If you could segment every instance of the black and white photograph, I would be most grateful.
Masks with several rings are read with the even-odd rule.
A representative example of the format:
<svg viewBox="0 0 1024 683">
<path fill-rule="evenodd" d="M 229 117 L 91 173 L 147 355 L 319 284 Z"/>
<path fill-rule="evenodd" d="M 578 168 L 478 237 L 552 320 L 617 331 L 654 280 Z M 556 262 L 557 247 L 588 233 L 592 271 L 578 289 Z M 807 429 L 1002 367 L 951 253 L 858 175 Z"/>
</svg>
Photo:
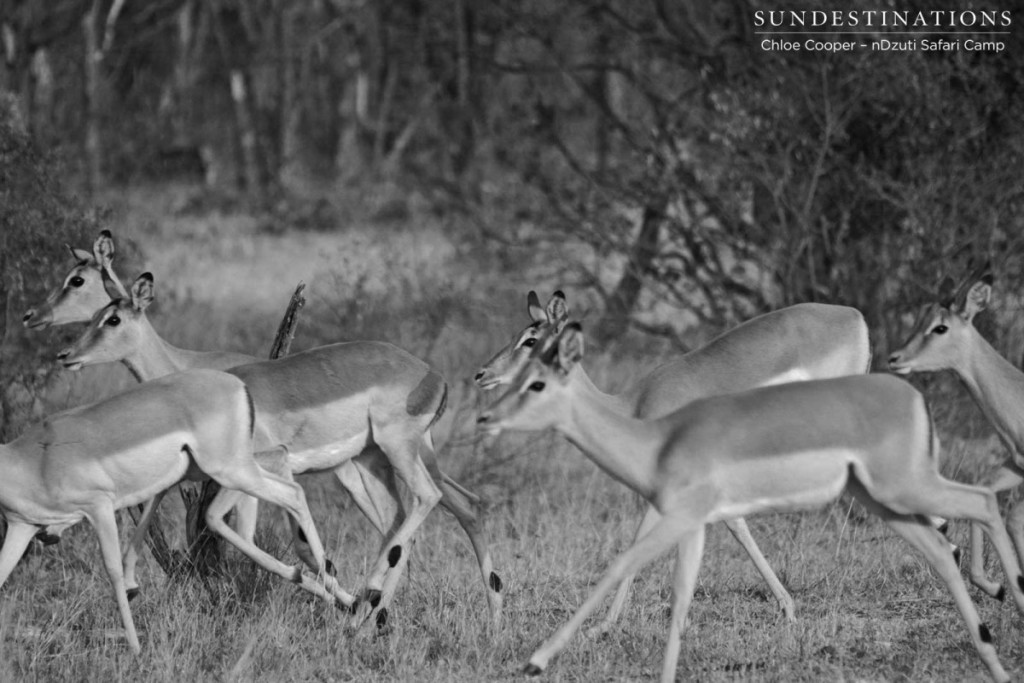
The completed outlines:
<svg viewBox="0 0 1024 683">
<path fill-rule="evenodd" d="M 1024 679 L 1024 3 L 940 0 L 0 0 L 0 681 L 299 682 L 682 681 L 1006 681 Z"/>
</svg>

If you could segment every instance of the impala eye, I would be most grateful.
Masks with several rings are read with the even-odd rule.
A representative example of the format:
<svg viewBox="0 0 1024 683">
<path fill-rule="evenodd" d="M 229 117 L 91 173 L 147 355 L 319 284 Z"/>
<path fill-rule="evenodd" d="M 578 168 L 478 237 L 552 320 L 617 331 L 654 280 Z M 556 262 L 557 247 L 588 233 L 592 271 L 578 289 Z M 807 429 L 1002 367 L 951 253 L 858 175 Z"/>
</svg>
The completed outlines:
<svg viewBox="0 0 1024 683">
<path fill-rule="evenodd" d="M 932 332 L 939 335 L 944 334 L 948 331 L 948 326 L 940 324 L 933 328 Z"/>
<path fill-rule="evenodd" d="M 69 284 L 76 288 L 80 287 L 85 283 L 84 279 L 80 276 L 76 275 L 70 279 Z"/>
<path fill-rule="evenodd" d="M 534 381 L 529 385 L 528 389 L 531 391 L 538 392 L 542 391 L 545 387 L 545 383 L 542 381 Z"/>
<path fill-rule="evenodd" d="M 536 338 L 531 337 L 522 342 L 521 346 L 529 348 L 534 346 L 536 343 Z"/>
<path fill-rule="evenodd" d="M 105 321 L 105 325 L 112 326 L 116 326 L 120 324 L 121 320 L 118 316 L 112 316 Z"/>
</svg>

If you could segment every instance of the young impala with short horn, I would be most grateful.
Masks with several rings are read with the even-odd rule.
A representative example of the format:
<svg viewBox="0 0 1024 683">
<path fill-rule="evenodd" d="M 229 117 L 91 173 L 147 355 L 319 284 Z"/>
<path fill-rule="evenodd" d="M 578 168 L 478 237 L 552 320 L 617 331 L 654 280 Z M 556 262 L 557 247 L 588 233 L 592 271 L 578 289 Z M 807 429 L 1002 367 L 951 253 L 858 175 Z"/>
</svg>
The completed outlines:
<svg viewBox="0 0 1024 683">
<path fill-rule="evenodd" d="M 643 496 L 661 515 L 651 529 L 615 560 L 579 610 L 532 654 L 526 673 L 540 674 L 619 581 L 671 549 L 676 550 L 671 619 L 661 681 L 675 681 L 681 633 L 693 593 L 703 550 L 706 524 L 739 516 L 819 507 L 837 498 L 845 488 L 922 553 L 949 588 L 979 655 L 996 681 L 1010 680 L 997 656 L 989 629 L 981 621 L 944 539 L 924 515 L 971 519 L 981 524 L 996 547 L 1018 609 L 1024 613 L 1024 578 L 1000 518 L 995 496 L 986 489 L 945 480 L 938 472 L 938 444 L 923 396 L 907 383 L 890 375 L 861 375 L 783 384 L 696 400 L 660 419 L 643 421 L 609 408 L 579 369 L 584 340 L 578 324 L 570 323 L 560 334 L 541 337 L 529 361 L 503 396 L 478 420 L 487 431 L 557 429 L 605 471 Z"/>
<path fill-rule="evenodd" d="M 479 562 L 494 626 L 501 621 L 502 583 L 494 569 L 483 531 L 479 499 L 438 469 L 430 429 L 446 407 L 447 383 L 436 370 L 401 349 L 385 342 L 350 342 L 319 347 L 276 360 L 238 365 L 227 370 L 247 383 L 256 405 L 256 448 L 261 454 L 261 462 L 282 476 L 306 472 L 332 470 L 366 510 L 386 537 L 353 620 L 360 623 L 372 616 L 381 624 L 408 559 L 409 542 L 437 501 L 454 514 L 469 537 Z M 97 363 L 122 361 L 137 379 L 146 380 L 193 366 L 204 356 L 175 348 L 159 337 L 144 314 L 154 297 L 152 276 L 146 273 L 133 283 L 129 298 L 112 301 L 94 315 L 87 329 L 74 345 L 58 354 L 64 366 L 74 369 Z M 397 514 L 398 496 L 391 472 L 401 475 L 413 495 L 411 510 L 404 518 Z M 365 492 L 359 475 L 368 472 L 383 479 L 389 495 L 371 498 Z M 358 474 L 348 464 L 360 453 L 368 461 Z M 296 546 L 305 560 L 301 536 L 296 535 Z"/>
<path fill-rule="evenodd" d="M 987 265 L 971 275 L 956 292 L 953 280 L 945 278 L 937 302 L 924 306 L 907 343 L 889 356 L 889 369 L 898 374 L 947 370 L 955 372 L 994 428 L 1011 456 L 982 483 L 995 492 L 1017 487 L 1024 480 L 1024 415 L 1021 408 L 1024 403 L 1024 374 L 1005 359 L 980 335 L 972 323 L 975 316 L 989 305 L 993 279 Z M 1002 587 L 985 576 L 983 543 L 980 530 L 972 525 L 970 574 L 972 582 L 989 595 L 1002 600 L 1004 593 Z M 1018 502 L 1009 512 L 1007 526 L 1020 557 L 1024 559 L 1024 504 Z"/>
<path fill-rule="evenodd" d="M 206 475 L 223 486 L 207 509 L 208 525 L 264 568 L 329 601 L 351 606 L 355 600 L 326 573 L 324 553 L 300 486 L 264 470 L 254 461 L 252 447 L 253 411 L 251 399 L 242 381 L 229 374 L 207 370 L 194 370 L 145 383 L 103 401 L 55 414 L 32 426 L 13 442 L 0 446 L 0 508 L 8 524 L 0 555 L 0 587 L 5 582 L 33 537 L 41 531 L 50 538 L 86 518 L 98 533 L 100 548 L 130 646 L 137 653 L 140 647 L 129 605 L 121 561 L 115 510 L 148 501 L 187 476 Z M 223 520 L 241 491 L 284 508 L 303 531 L 315 559 L 318 581 L 274 558 L 231 530 Z M 147 505 L 144 518 L 152 513 L 152 505 Z"/>
<path fill-rule="evenodd" d="M 619 395 L 598 394 L 594 388 L 590 395 L 599 396 L 607 408 L 623 415 L 644 419 L 661 417 L 699 398 L 791 381 L 842 376 L 868 372 L 871 356 L 867 328 L 862 315 L 855 309 L 843 306 L 807 303 L 796 305 L 756 317 L 711 341 L 707 345 L 657 367 Z M 558 290 L 543 308 L 535 292 L 530 291 L 526 303 L 532 323 L 519 333 L 476 374 L 476 381 L 483 389 L 509 383 L 524 366 L 538 338 L 562 327 L 569 317 L 564 295 Z M 726 526 L 744 548 L 773 593 L 787 619 L 794 620 L 793 601 L 765 559 L 742 517 L 725 521 Z M 614 624 L 626 604 L 632 575 L 625 577 L 605 619 L 593 632 L 602 632 Z M 652 505 L 636 530 L 634 541 L 653 527 L 660 515 Z M 580 367 L 581 381 L 589 381 Z"/>
</svg>

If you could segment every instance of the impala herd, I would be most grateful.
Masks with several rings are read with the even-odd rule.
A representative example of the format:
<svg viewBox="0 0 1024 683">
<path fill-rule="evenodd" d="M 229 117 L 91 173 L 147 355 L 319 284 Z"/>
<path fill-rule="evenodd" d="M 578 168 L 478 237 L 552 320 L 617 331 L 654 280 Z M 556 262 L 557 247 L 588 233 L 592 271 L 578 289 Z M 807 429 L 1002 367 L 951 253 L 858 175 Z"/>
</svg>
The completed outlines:
<svg viewBox="0 0 1024 683">
<path fill-rule="evenodd" d="M 820 507 L 847 491 L 923 554 L 950 590 L 974 646 L 995 681 L 1008 680 L 939 525 L 951 517 L 972 521 L 970 579 L 989 595 L 1002 598 L 1007 591 L 1024 614 L 1024 502 L 1012 508 L 1004 529 L 994 493 L 1024 482 L 1024 419 L 1014 407 L 1024 402 L 1024 376 L 979 336 L 971 320 L 990 303 L 992 276 L 979 270 L 956 291 L 948 280 L 938 301 L 925 308 L 908 342 L 887 359 L 895 374 L 951 369 L 959 375 L 1012 454 L 982 487 L 957 483 L 938 474 L 939 446 L 927 405 L 921 393 L 893 375 L 869 374 L 871 356 L 867 326 L 855 308 L 802 303 L 756 317 L 698 349 L 661 365 L 619 395 L 602 393 L 583 369 L 584 335 L 559 291 L 543 306 L 534 291 L 526 299 L 531 322 L 481 368 L 474 378 L 480 389 L 507 388 L 476 420 L 484 431 L 556 429 L 607 473 L 644 497 L 649 505 L 630 548 L 616 559 L 580 609 L 531 656 L 526 672 L 538 675 L 616 586 L 613 605 L 594 633 L 607 629 L 621 615 L 634 572 L 674 547 L 676 553 L 669 632 L 661 680 L 675 680 L 680 643 L 701 560 L 707 523 L 722 521 L 747 552 L 789 621 L 795 619 L 793 600 L 767 562 L 743 518 L 748 515 Z M 114 242 L 104 230 L 90 251 L 71 249 L 75 264 L 45 301 L 23 317 L 26 328 L 88 322 L 85 332 L 57 357 L 66 368 L 121 361 L 141 384 L 109 399 L 49 416 L 0 449 L 0 506 L 8 524 L 0 555 L 0 586 L 4 583 L 34 537 L 55 540 L 63 530 L 86 518 L 95 528 L 129 644 L 141 651 L 128 600 L 139 591 L 134 565 L 153 512 L 167 491 L 185 479 L 213 479 L 222 487 L 207 510 L 207 525 L 262 567 L 351 612 L 352 627 L 385 621 L 418 528 L 438 503 L 456 517 L 474 547 L 493 628 L 501 627 L 503 582 L 493 567 L 478 497 L 441 471 L 430 430 L 445 410 L 449 385 L 438 371 L 398 347 L 382 342 L 333 343 L 271 361 L 229 352 L 199 352 L 175 348 L 160 337 L 146 318 L 156 285 L 148 272 L 126 289 L 113 270 Z M 361 594 L 348 594 L 334 577 L 295 474 L 330 470 L 384 539 Z M 290 566 L 254 545 L 258 499 L 285 511 L 302 565 Z M 144 503 L 143 513 L 125 552 L 121 553 L 115 510 Z M 1005 586 L 985 576 L 982 531 L 993 544 L 1006 576 Z M 396 475 L 407 485 L 409 501 L 399 497 Z M 224 521 L 236 509 L 234 529 Z"/>
</svg>

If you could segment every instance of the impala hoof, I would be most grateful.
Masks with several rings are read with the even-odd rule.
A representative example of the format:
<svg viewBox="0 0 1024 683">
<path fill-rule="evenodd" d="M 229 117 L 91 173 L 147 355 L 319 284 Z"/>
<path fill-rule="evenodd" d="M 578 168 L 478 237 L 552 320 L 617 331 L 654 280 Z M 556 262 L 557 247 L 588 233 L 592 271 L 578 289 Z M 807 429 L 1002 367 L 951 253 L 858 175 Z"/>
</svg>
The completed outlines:
<svg viewBox="0 0 1024 683">
<path fill-rule="evenodd" d="M 524 667 L 523 672 L 524 674 L 531 677 L 535 677 L 541 675 L 543 671 L 543 669 L 535 664 L 529 663 Z"/>
</svg>

